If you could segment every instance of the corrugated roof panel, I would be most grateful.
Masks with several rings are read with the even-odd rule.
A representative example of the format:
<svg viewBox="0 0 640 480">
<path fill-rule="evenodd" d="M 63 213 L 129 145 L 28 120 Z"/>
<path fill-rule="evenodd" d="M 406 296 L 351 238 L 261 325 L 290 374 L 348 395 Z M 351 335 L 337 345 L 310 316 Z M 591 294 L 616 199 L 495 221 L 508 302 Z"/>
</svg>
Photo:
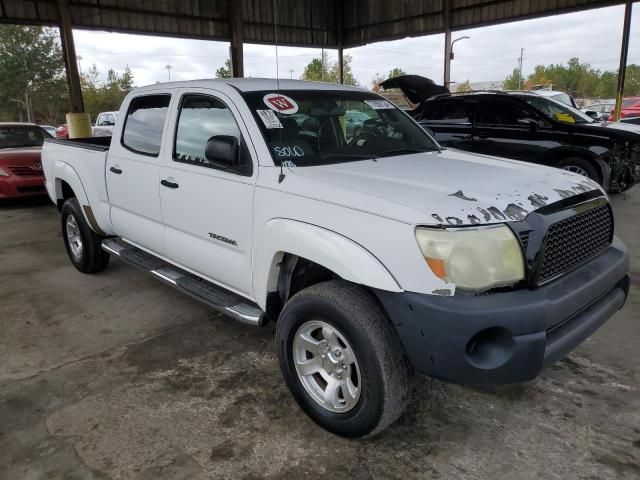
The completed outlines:
<svg viewBox="0 0 640 480">
<path fill-rule="evenodd" d="M 284 45 L 338 47 L 337 14 L 343 15 L 344 33 L 344 47 L 351 47 L 373 42 L 442 32 L 444 28 L 444 0 L 276 0 L 279 43 Z M 239 0 L 68 0 L 75 28 L 99 29 L 113 31 L 223 40 L 229 40 L 230 30 L 228 20 L 230 2 L 241 2 Z M 620 4 L 624 0 L 448 0 L 450 7 L 450 28 L 463 29 L 541 16 Z M 0 0 L 0 22 L 55 25 L 58 16 L 56 0 Z M 273 0 L 243 0 L 244 36 L 246 42 L 273 44 L 275 40 L 273 29 Z"/>
</svg>

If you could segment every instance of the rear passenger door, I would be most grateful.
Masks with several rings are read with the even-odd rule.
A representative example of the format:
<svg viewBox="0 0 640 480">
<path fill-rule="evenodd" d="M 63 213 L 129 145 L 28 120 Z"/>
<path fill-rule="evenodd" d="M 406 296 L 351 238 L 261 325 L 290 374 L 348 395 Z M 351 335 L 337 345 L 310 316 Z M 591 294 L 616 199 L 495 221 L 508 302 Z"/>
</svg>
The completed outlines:
<svg viewBox="0 0 640 480">
<path fill-rule="evenodd" d="M 441 145 L 464 150 L 471 150 L 473 130 L 472 122 L 473 114 L 473 103 L 465 101 L 465 99 L 448 97 L 448 98 L 432 100 L 427 102 L 424 106 L 418 120 L 420 124 L 433 134 L 435 138 Z"/>
<path fill-rule="evenodd" d="M 118 142 L 113 141 L 107 157 L 106 174 L 107 187 L 111 209 L 111 219 L 117 233 L 125 239 L 153 252 L 163 253 L 163 224 L 160 206 L 160 184 L 159 174 L 162 155 L 162 141 L 167 119 L 171 97 L 170 93 L 152 93 L 134 97 L 129 104 Z"/>
<path fill-rule="evenodd" d="M 165 230 L 164 238 L 167 257 L 195 273 L 246 296 L 252 297 L 251 255 L 252 241 L 254 187 L 257 176 L 257 167 L 254 163 L 253 146 L 248 142 L 249 136 L 237 110 L 229 98 L 221 92 L 206 89 L 180 90 L 178 109 L 172 122 L 175 128 L 169 144 L 165 146 L 166 152 L 160 175 L 161 183 L 160 194 Z M 208 139 L 217 135 L 233 136 L 239 139 L 242 163 L 254 166 L 241 173 L 223 168 L 205 158 L 205 146 Z"/>
</svg>

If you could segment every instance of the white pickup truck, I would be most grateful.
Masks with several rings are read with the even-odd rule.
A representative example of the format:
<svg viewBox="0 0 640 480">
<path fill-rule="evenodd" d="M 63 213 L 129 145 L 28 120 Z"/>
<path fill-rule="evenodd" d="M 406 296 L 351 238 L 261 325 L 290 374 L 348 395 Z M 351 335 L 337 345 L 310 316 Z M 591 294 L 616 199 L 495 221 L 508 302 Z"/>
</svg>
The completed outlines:
<svg viewBox="0 0 640 480">
<path fill-rule="evenodd" d="M 629 287 L 627 252 L 614 234 L 613 215 L 606 195 L 596 183 L 573 173 L 525 163 L 443 149 L 406 114 L 373 92 L 338 85 L 257 79 L 229 79 L 157 84 L 132 91 L 121 107 L 112 136 L 79 140 L 46 140 L 42 155 L 48 193 L 60 209 L 63 239 L 72 264 L 84 274 L 104 270 L 112 255 L 241 321 L 257 327 L 276 320 L 276 346 L 283 376 L 297 402 L 314 421 L 334 433 L 352 437 L 375 435 L 399 417 L 409 400 L 411 380 L 414 370 L 446 381 L 468 384 L 496 384 L 528 381 L 576 347 L 624 305 Z M 362 129 L 346 129 L 345 112 L 363 112 Z"/>
</svg>

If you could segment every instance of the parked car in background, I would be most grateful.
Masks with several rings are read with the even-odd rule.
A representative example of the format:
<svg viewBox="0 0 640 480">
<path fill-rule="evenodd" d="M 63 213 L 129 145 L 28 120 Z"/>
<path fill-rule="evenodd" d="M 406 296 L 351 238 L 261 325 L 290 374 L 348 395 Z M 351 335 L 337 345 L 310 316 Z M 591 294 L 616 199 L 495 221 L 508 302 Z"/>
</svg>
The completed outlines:
<svg viewBox="0 0 640 480">
<path fill-rule="evenodd" d="M 624 191 L 640 180 L 640 134 L 618 128 L 611 128 L 601 122 L 597 122 L 578 110 L 551 98 L 528 92 L 497 92 L 493 91 L 458 94 L 441 94 L 434 97 L 426 96 L 411 115 L 434 134 L 437 141 L 442 145 L 472 152 L 548 165 L 582 174 L 598 182 L 611 192 Z M 402 76 L 382 82 L 383 88 L 393 87 L 402 88 Z M 415 85 L 415 77 L 410 84 Z"/>
<path fill-rule="evenodd" d="M 17 123 L 0 123 L 0 199 L 42 195 L 46 193 L 44 185 L 45 181 L 41 161 L 41 149 L 45 138 L 52 138 L 45 130 L 35 124 Z"/>
<path fill-rule="evenodd" d="M 540 89 L 531 89 L 530 92 L 543 97 L 552 99 L 560 102 L 570 106 L 577 109 L 578 105 L 577 104 L 572 96 L 566 93 L 561 91 Z"/>
<path fill-rule="evenodd" d="M 110 112 L 102 112 L 98 114 L 95 124 L 93 128 L 93 136 L 111 136 L 117 118 L 118 112 L 112 111 Z"/>
<path fill-rule="evenodd" d="M 620 118 L 635 117 L 640 117 L 640 97 L 629 97 L 623 99 L 621 111 Z M 610 118 L 614 118 L 614 110 L 613 107 L 610 113 Z"/>
<path fill-rule="evenodd" d="M 55 137 L 56 127 L 49 125 L 39 125 L 39 127 L 45 130 L 50 136 Z"/>
<path fill-rule="evenodd" d="M 618 123 L 623 124 L 627 124 L 640 125 L 640 116 L 630 116 L 625 118 L 621 118 Z"/>
<path fill-rule="evenodd" d="M 607 100 L 591 104 L 580 109 L 581 111 L 595 120 L 604 121 L 609 120 L 611 112 L 615 105 L 615 100 Z"/>
<path fill-rule="evenodd" d="M 59 138 L 66 139 L 68 138 L 68 128 L 67 124 L 62 124 L 56 129 L 55 134 L 55 138 Z"/>
<path fill-rule="evenodd" d="M 613 213 L 604 190 L 593 180 L 566 171 L 442 148 L 404 112 L 373 92 L 337 85 L 288 80 L 222 79 L 150 85 L 130 92 L 125 99 L 112 136 L 77 140 L 48 140 L 42 153 L 49 196 L 61 211 L 62 239 L 73 267 L 86 274 L 102 271 L 113 256 L 220 310 L 229 317 L 257 327 L 276 320 L 276 350 L 282 374 L 295 400 L 315 422 L 334 433 L 352 438 L 377 434 L 399 417 L 411 399 L 413 371 L 451 382 L 486 385 L 527 381 L 572 351 L 623 306 L 629 290 L 628 257 L 625 247 L 614 235 Z M 349 140 L 344 128 L 346 109 L 367 113 L 363 134 Z"/>
</svg>

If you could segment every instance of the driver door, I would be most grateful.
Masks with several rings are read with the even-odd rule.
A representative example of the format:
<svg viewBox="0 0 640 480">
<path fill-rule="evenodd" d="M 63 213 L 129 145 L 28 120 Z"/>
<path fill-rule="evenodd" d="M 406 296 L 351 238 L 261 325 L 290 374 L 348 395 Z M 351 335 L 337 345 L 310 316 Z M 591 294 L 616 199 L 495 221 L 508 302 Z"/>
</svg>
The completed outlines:
<svg viewBox="0 0 640 480">
<path fill-rule="evenodd" d="M 477 153 L 525 161 L 535 162 L 539 157 L 549 146 L 545 140 L 543 132 L 538 124 L 538 116 L 523 105 L 508 98 L 501 98 L 497 95 L 493 95 L 489 98 L 485 97 L 480 100 L 476 108 L 474 133 L 473 138 L 473 151 Z"/>
<path fill-rule="evenodd" d="M 257 176 L 257 161 L 249 174 L 243 174 L 227 171 L 206 159 L 204 153 L 207 140 L 215 135 L 229 135 L 237 137 L 245 154 L 246 161 L 253 162 L 252 158 L 257 158 L 252 145 L 245 143 L 249 136 L 243 123 L 236 120 L 241 117 L 230 99 L 220 92 L 207 89 L 181 89 L 178 108 L 171 123 L 176 126 L 172 135 L 167 135 L 165 154 L 160 172 L 160 197 L 164 226 L 164 244 L 166 256 L 196 274 L 246 296 L 252 297 L 251 257 L 253 216 L 253 194 Z"/>
</svg>

